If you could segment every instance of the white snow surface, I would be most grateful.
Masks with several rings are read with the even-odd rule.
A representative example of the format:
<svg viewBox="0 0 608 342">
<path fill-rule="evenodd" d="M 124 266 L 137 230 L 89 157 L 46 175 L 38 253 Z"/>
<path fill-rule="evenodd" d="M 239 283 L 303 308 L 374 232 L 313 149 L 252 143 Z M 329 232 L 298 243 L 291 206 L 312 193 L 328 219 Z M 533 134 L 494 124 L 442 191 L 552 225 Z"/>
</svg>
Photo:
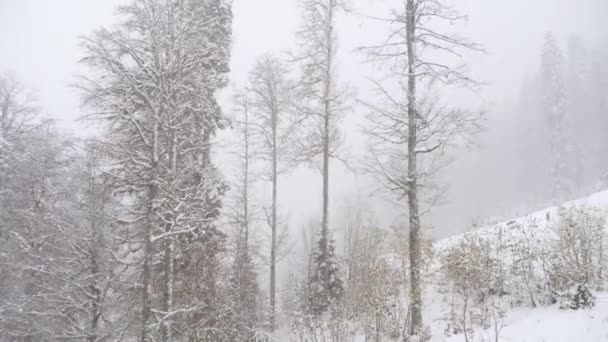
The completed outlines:
<svg viewBox="0 0 608 342">
<path fill-rule="evenodd" d="M 608 293 L 595 293 L 596 299 L 596 305 L 592 309 L 582 310 L 560 310 L 558 304 L 543 307 L 531 308 L 522 307 L 508 310 L 504 322 L 504 326 L 500 332 L 498 341 L 503 342 L 593 342 L 608 341 Z M 524 235 L 534 233 L 535 239 L 541 244 L 552 238 L 550 224 L 557 216 L 558 206 L 553 206 L 516 219 L 483 227 L 467 234 L 476 234 L 495 242 L 499 237 L 505 241 L 515 241 Z M 432 289 L 426 293 L 425 301 L 427 304 L 425 313 L 426 324 L 430 325 L 433 337 L 430 342 L 446 342 L 465 341 L 463 334 L 446 337 L 443 333 L 444 324 L 439 320 L 445 307 L 442 301 L 442 295 L 433 293 Z M 608 191 L 602 191 L 581 199 L 565 203 L 562 207 L 582 206 L 608 210 Z M 470 342 L 495 342 L 495 331 L 491 328 L 487 330 L 476 329 L 473 335 L 468 337 Z M 459 234 L 435 242 L 435 252 L 439 254 L 460 241 L 465 234 Z M 531 226 L 529 222 L 536 222 L 536 226 Z M 507 250 L 505 257 L 509 257 Z"/>
<path fill-rule="evenodd" d="M 509 310 L 504 321 L 504 326 L 499 333 L 499 342 L 595 342 L 608 341 L 608 293 L 596 293 L 596 304 L 594 308 L 585 310 L 560 310 L 557 304 L 548 307 L 528 308 L 518 308 Z M 447 337 L 443 334 L 443 322 L 428 320 L 439 317 L 442 306 L 440 296 L 434 304 L 432 298 L 427 298 L 428 309 L 425 313 L 426 323 L 431 326 L 432 334 L 431 342 L 461 342 L 465 341 L 464 335 L 460 334 Z M 493 328 L 481 330 L 477 328 L 469 338 L 469 342 L 496 342 Z"/>
</svg>

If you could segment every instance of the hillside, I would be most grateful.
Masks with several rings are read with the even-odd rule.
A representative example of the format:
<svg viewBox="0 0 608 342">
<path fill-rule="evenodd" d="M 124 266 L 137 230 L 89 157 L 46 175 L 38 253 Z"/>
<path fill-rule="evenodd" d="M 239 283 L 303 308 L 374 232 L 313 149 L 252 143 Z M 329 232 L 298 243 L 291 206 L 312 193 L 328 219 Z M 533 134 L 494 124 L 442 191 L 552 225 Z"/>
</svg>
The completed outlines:
<svg viewBox="0 0 608 342">
<path fill-rule="evenodd" d="M 427 310 L 425 314 L 426 322 L 431 325 L 433 336 L 431 341 L 465 341 L 464 334 L 459 333 L 448 336 L 440 333 L 446 330 L 447 325 L 445 317 L 450 308 L 446 300 L 445 290 L 441 291 L 442 276 L 440 260 L 452 248 L 467 240 L 476 241 L 480 240 L 489 242 L 494 256 L 502 261 L 502 267 L 509 269 L 513 266 L 517 249 L 527 243 L 532 250 L 546 250 L 557 237 L 553 228 L 559 217 L 559 207 L 551 207 L 516 219 L 483 227 L 467 233 L 453 236 L 438 241 L 434 244 L 436 257 L 431 268 L 429 281 L 431 285 L 430 291 L 426 294 Z M 540 341 L 552 342 L 567 341 L 608 341 L 608 294 L 595 288 L 593 293 L 595 297 L 595 306 L 590 309 L 572 310 L 560 308 L 560 303 L 533 306 L 528 304 L 513 306 L 505 303 L 513 300 L 513 294 L 506 295 L 501 306 L 504 310 L 504 317 L 500 318 L 497 325 L 492 324 L 485 329 L 477 326 L 468 335 L 469 341 L 495 341 L 495 326 L 500 327 L 499 341 L 515 341 L 519 342 Z M 592 208 L 600 210 L 608 208 L 608 191 L 603 191 L 578 200 L 565 203 L 562 208 Z M 534 267 L 534 273 L 542 273 L 537 263 Z"/>
</svg>

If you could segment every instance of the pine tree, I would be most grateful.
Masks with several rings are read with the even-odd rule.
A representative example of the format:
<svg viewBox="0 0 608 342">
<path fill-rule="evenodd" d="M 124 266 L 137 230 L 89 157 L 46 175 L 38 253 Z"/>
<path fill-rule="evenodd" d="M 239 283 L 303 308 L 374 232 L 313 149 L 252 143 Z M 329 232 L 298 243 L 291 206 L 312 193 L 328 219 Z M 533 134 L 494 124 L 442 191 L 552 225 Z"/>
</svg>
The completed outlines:
<svg viewBox="0 0 608 342">
<path fill-rule="evenodd" d="M 335 251 L 335 241 L 327 234 L 320 232 L 317 238 L 317 242 L 313 254 L 313 260 L 314 266 L 310 280 L 312 292 L 311 295 L 311 307 L 312 311 L 315 315 L 320 316 L 328 310 L 334 302 L 340 299 L 344 292 L 344 288 L 340 272 L 339 261 Z"/>
<path fill-rule="evenodd" d="M 593 295 L 586 284 L 578 284 L 570 305 L 570 309 L 574 310 L 591 308 L 595 306 L 595 299 Z"/>
</svg>

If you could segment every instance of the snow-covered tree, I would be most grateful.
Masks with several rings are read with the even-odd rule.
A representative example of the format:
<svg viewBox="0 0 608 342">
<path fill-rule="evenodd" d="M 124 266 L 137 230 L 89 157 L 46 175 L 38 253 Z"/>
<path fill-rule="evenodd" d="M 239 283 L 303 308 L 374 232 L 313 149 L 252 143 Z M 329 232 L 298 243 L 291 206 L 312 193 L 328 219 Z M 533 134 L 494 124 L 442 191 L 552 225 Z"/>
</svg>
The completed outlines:
<svg viewBox="0 0 608 342">
<path fill-rule="evenodd" d="M 336 253 L 334 240 L 326 236 L 321 229 L 317 236 L 315 248 L 313 251 L 313 258 L 314 266 L 313 273 L 310 280 L 312 292 L 312 307 L 313 313 L 320 316 L 330 308 L 330 306 L 342 296 L 344 289 L 344 285 L 341 277 L 340 266 Z"/>
<path fill-rule="evenodd" d="M 351 267 L 349 280 L 346 285 L 345 294 L 346 299 L 352 307 L 352 312 L 348 312 L 361 327 L 365 336 L 371 341 L 381 341 L 385 339 L 399 337 L 401 325 L 399 319 L 404 313 L 400 311 L 405 307 L 400 302 L 400 286 L 403 279 L 400 275 L 399 267 L 395 263 L 388 241 L 393 236 L 387 231 L 373 227 L 369 227 L 355 235 L 353 243 L 353 252 L 350 261 Z"/>
<path fill-rule="evenodd" d="M 442 273 L 447 283 L 448 293 L 450 300 L 450 311 L 446 313 L 448 334 L 463 333 L 465 341 L 469 341 L 470 335 L 473 331 L 473 324 L 486 328 L 490 327 L 493 320 L 496 325 L 500 316 L 504 315 L 504 309 L 499 305 L 500 301 L 502 281 L 501 260 L 496 255 L 489 242 L 473 232 L 464 236 L 460 242 L 445 252 L 441 259 Z M 497 340 L 499 327 L 495 326 Z"/>
<path fill-rule="evenodd" d="M 339 270 L 337 268 L 338 262 L 335 258 L 335 248 L 329 225 L 329 211 L 330 159 L 337 156 L 337 150 L 340 142 L 339 127 L 341 117 L 344 112 L 348 93 L 339 87 L 336 69 L 337 61 L 337 33 L 335 26 L 338 14 L 346 9 L 347 2 L 343 0 L 301 0 L 300 4 L 303 11 L 302 25 L 297 34 L 299 49 L 295 59 L 301 66 L 301 78 L 298 83 L 296 108 L 301 118 L 300 131 L 301 136 L 297 140 L 296 150 L 301 160 L 315 163 L 320 156 L 323 189 L 321 227 L 316 247 L 314 274 L 312 280 L 317 283 L 314 287 L 319 301 L 314 307 L 319 314 L 327 310 L 329 303 L 342 293 Z"/>
<path fill-rule="evenodd" d="M 2 149 L 5 165 L 0 174 L 2 178 L 0 225 L 0 267 L 6 271 L 2 280 L 3 291 L 0 295 L 0 335 L 9 340 L 78 339 L 88 341 L 97 341 L 120 335 L 125 330 L 115 319 L 119 310 L 111 305 L 118 303 L 107 297 L 118 271 L 110 257 L 108 242 L 109 226 L 108 215 L 112 200 L 109 187 L 99 175 L 98 154 L 87 148 L 82 152 L 75 142 L 62 137 L 52 123 L 39 116 L 34 102 L 26 96 L 15 81 L 2 78 L 2 109 L 2 133 L 5 143 Z"/>
<path fill-rule="evenodd" d="M 459 61 L 465 50 L 481 50 L 481 47 L 447 30 L 443 32 L 436 29 L 443 22 L 456 22 L 465 18 L 439 0 L 408 0 L 403 2 L 403 6 L 393 10 L 389 18 L 379 18 L 389 26 L 390 34 L 381 44 L 361 48 L 371 60 L 389 67 L 387 79 L 394 81 L 392 85 L 375 81 L 381 97 L 386 99 L 384 103 L 364 103 L 371 111 L 368 133 L 370 137 L 370 160 L 367 166 L 369 172 L 374 175 L 380 183 L 397 196 L 399 200 L 407 197 L 407 211 L 409 223 L 410 316 L 408 326 L 410 335 L 419 337 L 423 334 L 422 307 L 422 283 L 421 272 L 423 259 L 421 249 L 422 233 L 421 214 L 428 210 L 419 204 L 427 202 L 430 208 L 442 193 L 434 193 L 437 188 L 433 181 L 437 171 L 447 163 L 446 152 L 455 145 L 469 140 L 471 134 L 478 130 L 480 113 L 470 110 L 452 107 L 441 100 L 441 90 L 449 86 L 475 87 L 477 83 L 469 77 Z"/>
<path fill-rule="evenodd" d="M 174 329 L 177 320 L 189 322 L 204 305 L 185 297 L 175 297 L 176 283 L 182 283 L 177 266 L 205 248 L 204 244 L 220 236 L 214 222 L 218 215 L 225 186 L 211 160 L 210 143 L 217 129 L 225 126 L 226 121 L 215 98 L 215 91 L 225 86 L 231 33 L 231 5 L 221 0 L 206 1 L 200 0 L 172 1 L 137 0 L 118 9 L 122 19 L 113 30 L 100 29 L 93 36 L 82 38 L 86 57 L 82 60 L 91 70 L 90 75 L 82 78 L 79 87 L 84 92 L 85 104 L 92 110 L 88 117 L 106 124 L 101 141 L 113 162 L 107 167 L 116 191 L 125 195 L 125 216 L 121 222 L 134 228 L 125 240 L 130 242 L 141 241 L 128 258 L 136 259 L 141 278 L 141 305 L 133 307 L 140 309 L 141 330 L 138 338 L 143 342 L 158 334 L 162 341 L 174 340 L 174 331 L 186 336 L 194 327 L 190 324 Z"/>
<path fill-rule="evenodd" d="M 558 217 L 551 227 L 556 236 L 556 240 L 551 245 L 548 263 L 549 267 L 548 271 L 553 291 L 568 291 L 578 285 L 593 286 L 601 286 L 600 270 L 604 267 L 603 244 L 606 239 L 605 225 L 606 221 L 604 212 L 596 209 L 581 207 L 561 208 Z"/>
</svg>

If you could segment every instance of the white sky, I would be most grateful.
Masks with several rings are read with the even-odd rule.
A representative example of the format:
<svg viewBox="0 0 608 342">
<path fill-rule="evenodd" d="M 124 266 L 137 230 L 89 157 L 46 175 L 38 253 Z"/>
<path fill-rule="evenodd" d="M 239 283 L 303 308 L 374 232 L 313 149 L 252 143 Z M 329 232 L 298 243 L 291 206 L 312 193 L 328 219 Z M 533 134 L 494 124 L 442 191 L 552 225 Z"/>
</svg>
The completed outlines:
<svg viewBox="0 0 608 342">
<path fill-rule="evenodd" d="M 116 0 L 0 0 L 0 72 L 11 72 L 27 87 L 37 90 L 41 104 L 46 112 L 57 119 L 61 127 L 81 133 L 86 130 L 73 120 L 79 115 L 79 96 L 68 85 L 80 69 L 76 61 L 80 58 L 77 37 L 89 33 L 97 27 L 111 25 L 114 6 L 124 1 Z M 523 74 L 537 69 L 543 35 L 549 29 L 564 38 L 570 33 L 581 33 L 589 42 L 606 33 L 606 25 L 602 21 L 608 11 L 608 0 L 452 0 L 470 19 L 463 32 L 471 38 L 488 46 L 489 55 L 472 57 L 469 61 L 473 66 L 473 74 L 489 84 L 481 94 L 491 110 L 517 97 Z M 234 0 L 234 38 L 232 62 L 232 81 L 238 84 L 244 81 L 255 58 L 267 52 L 279 54 L 293 46 L 299 15 L 295 0 Z M 398 0 L 354 0 L 353 14 L 339 20 L 341 59 L 341 80 L 365 94 L 370 85 L 362 78 L 372 72 L 352 50 L 363 43 L 381 39 L 384 32 L 363 19 L 361 13 L 382 13 Z M 308 217 L 319 214 L 320 190 L 321 182 L 316 174 L 299 169 L 293 176 L 284 178 L 284 187 L 280 194 L 285 199 L 284 210 L 290 213 L 294 222 L 306 222 Z M 440 219 L 436 219 L 438 236 L 464 229 L 462 225 L 473 216 L 481 215 L 471 208 L 465 213 L 457 213 L 458 206 L 447 205 Z M 355 178 L 339 166 L 335 166 L 332 193 L 333 208 L 343 207 L 344 199 L 356 195 Z M 377 207 L 382 207 L 381 203 L 371 199 L 365 199 Z M 355 119 L 365 114 L 359 111 L 352 114 Z M 353 129 L 354 141 L 361 140 Z"/>
</svg>

